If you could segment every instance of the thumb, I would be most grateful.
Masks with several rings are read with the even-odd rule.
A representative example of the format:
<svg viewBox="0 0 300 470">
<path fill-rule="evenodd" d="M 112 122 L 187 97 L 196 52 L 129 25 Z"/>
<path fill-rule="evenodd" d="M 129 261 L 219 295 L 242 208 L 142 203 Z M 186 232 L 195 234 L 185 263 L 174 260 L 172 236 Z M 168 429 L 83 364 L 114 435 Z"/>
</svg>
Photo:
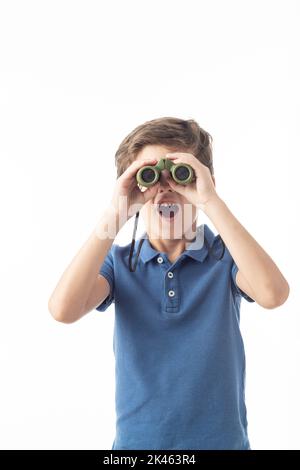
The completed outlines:
<svg viewBox="0 0 300 470">
<path fill-rule="evenodd" d="M 146 202 L 151 199 L 155 196 L 158 190 L 159 186 L 159 182 L 157 182 L 157 183 L 150 187 L 146 189 L 147 190 L 143 192 L 145 202 Z"/>
<path fill-rule="evenodd" d="M 184 185 L 179 184 L 172 179 L 174 178 L 168 177 L 167 180 L 168 183 L 171 188 L 172 189 L 182 195 L 186 194 L 185 193 L 185 189 L 186 189 Z"/>
</svg>

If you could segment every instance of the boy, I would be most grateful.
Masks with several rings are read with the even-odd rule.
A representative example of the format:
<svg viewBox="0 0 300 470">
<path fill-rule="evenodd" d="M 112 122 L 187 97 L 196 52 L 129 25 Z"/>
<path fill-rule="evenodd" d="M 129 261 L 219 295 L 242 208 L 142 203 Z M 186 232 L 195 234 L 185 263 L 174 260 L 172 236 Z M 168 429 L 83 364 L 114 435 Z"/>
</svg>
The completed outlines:
<svg viewBox="0 0 300 470">
<path fill-rule="evenodd" d="M 245 375 L 244 347 L 239 327 L 240 303 L 242 297 L 269 309 L 282 305 L 289 296 L 289 285 L 271 258 L 234 216 L 216 191 L 212 157 L 211 136 L 194 121 L 167 117 L 149 121 L 137 127 L 122 142 L 115 156 L 118 177 L 109 208 L 104 212 L 97 226 L 64 273 L 49 301 L 49 310 L 56 320 L 67 323 L 75 321 L 94 308 L 102 312 L 115 301 L 114 351 L 116 363 L 116 433 L 112 449 L 250 449 L 247 428 L 246 408 L 244 399 Z M 137 185 L 136 172 L 145 165 L 154 165 L 162 158 L 190 165 L 194 172 L 194 181 L 186 185 L 177 184 L 166 169 L 162 170 L 158 182 L 145 190 Z M 134 272 L 129 271 L 130 245 L 122 246 L 113 243 L 116 233 L 139 209 L 147 228 L 133 254 L 137 262 Z M 197 212 L 200 208 L 220 233 L 216 237 L 206 224 L 197 226 Z"/>
</svg>

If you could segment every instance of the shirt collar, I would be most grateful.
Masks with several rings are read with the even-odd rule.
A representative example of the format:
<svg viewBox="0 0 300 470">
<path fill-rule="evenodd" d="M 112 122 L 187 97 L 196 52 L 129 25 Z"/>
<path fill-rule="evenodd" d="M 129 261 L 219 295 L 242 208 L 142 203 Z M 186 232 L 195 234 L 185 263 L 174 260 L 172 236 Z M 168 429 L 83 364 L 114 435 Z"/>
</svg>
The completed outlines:
<svg viewBox="0 0 300 470">
<path fill-rule="evenodd" d="M 204 234 L 206 241 L 210 248 L 214 242 L 215 236 L 211 230 L 206 224 L 202 224 L 196 228 L 196 233 L 194 241 L 189 244 L 186 250 L 182 252 L 181 256 L 185 255 L 190 257 L 198 261 L 203 262 L 208 254 L 208 249 L 204 242 Z M 141 238 L 144 238 L 140 252 L 140 257 L 143 262 L 146 263 L 158 255 L 160 252 L 153 248 L 149 241 L 147 232 L 144 232 L 136 242 L 137 246 Z"/>
</svg>

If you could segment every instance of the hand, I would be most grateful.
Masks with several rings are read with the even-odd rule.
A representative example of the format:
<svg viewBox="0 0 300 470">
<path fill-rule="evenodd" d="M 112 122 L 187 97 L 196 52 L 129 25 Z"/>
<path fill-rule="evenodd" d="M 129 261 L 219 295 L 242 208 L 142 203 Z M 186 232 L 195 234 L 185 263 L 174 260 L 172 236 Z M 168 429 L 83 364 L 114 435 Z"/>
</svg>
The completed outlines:
<svg viewBox="0 0 300 470">
<path fill-rule="evenodd" d="M 147 159 L 134 160 L 124 172 L 117 180 L 111 202 L 118 216 L 122 216 L 123 220 L 127 218 L 128 219 L 141 209 L 143 205 L 156 195 L 159 187 L 159 182 L 143 191 L 139 187 L 136 180 L 136 172 L 142 167 L 146 165 L 156 165 L 158 159 Z"/>
<path fill-rule="evenodd" d="M 184 163 L 188 164 L 193 168 L 196 178 L 193 182 L 186 185 L 182 185 L 174 181 L 171 175 L 167 178 L 169 186 L 184 197 L 190 202 L 197 207 L 203 210 L 208 202 L 217 195 L 215 188 L 215 183 L 208 167 L 201 163 L 194 155 L 187 153 L 176 152 L 166 154 L 165 157 L 170 159 L 175 163 Z"/>
</svg>

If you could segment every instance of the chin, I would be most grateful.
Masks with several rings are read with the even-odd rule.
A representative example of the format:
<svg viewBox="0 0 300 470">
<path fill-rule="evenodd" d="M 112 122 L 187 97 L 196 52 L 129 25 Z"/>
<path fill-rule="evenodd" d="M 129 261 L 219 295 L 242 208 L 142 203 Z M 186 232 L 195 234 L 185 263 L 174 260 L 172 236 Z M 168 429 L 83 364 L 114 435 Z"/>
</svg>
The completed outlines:
<svg viewBox="0 0 300 470">
<path fill-rule="evenodd" d="M 154 221 L 156 222 L 153 225 L 153 232 L 156 234 L 157 238 L 173 240 L 178 239 L 182 239 L 183 237 L 184 232 L 183 228 L 182 221 L 178 219 L 179 220 L 167 220 L 160 218 L 159 219 Z"/>
<path fill-rule="evenodd" d="M 160 233 L 162 239 L 176 240 L 180 239 L 181 241 L 183 238 L 183 231 L 181 230 L 171 231 L 167 229 L 162 229 Z"/>
</svg>

